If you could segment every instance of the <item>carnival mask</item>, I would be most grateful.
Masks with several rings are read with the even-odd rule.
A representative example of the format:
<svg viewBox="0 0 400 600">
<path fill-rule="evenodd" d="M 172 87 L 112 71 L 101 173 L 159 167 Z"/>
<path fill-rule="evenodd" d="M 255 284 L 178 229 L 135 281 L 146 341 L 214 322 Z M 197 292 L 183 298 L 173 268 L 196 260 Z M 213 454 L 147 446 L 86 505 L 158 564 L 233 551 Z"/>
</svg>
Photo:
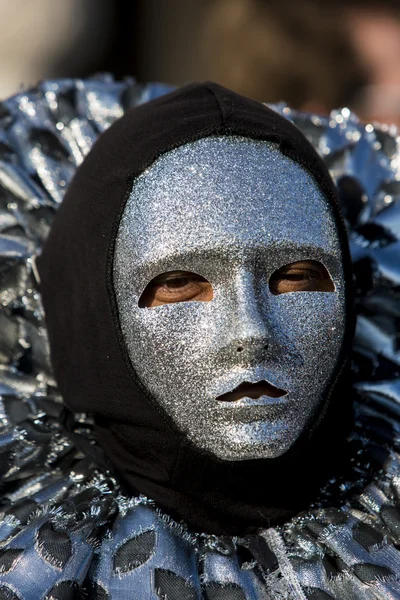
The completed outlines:
<svg viewBox="0 0 400 600">
<path fill-rule="evenodd" d="M 273 458 L 284 454 L 322 411 L 326 392 L 337 364 L 344 336 L 345 288 L 340 241 L 331 207 L 310 174 L 298 164 L 282 154 L 275 144 L 238 137 L 209 137 L 187 144 L 164 154 L 136 179 L 122 216 L 116 240 L 113 278 L 121 328 L 133 368 L 147 395 L 167 413 L 177 428 L 197 448 L 222 459 L 232 461 L 259 458 Z"/>
</svg>

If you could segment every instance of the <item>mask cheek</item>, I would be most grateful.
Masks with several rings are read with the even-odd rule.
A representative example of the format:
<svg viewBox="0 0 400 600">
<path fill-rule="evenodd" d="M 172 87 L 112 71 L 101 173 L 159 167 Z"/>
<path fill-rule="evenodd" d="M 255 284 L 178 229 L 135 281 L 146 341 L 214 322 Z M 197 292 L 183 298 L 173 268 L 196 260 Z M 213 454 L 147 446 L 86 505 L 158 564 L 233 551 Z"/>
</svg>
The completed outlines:
<svg viewBox="0 0 400 600">
<path fill-rule="evenodd" d="M 206 363 L 213 337 L 210 327 L 210 309 L 208 303 L 200 302 L 184 302 L 151 308 L 137 309 L 133 311 L 132 325 L 129 336 L 128 345 L 130 355 L 133 359 L 134 366 L 139 375 L 146 373 L 146 380 L 154 380 L 154 386 L 161 380 L 166 381 L 174 380 L 180 386 L 187 380 L 188 370 L 196 377 L 196 366 Z"/>
<path fill-rule="evenodd" d="M 339 293 L 309 292 L 296 292 L 284 294 L 275 298 L 274 307 L 275 320 L 280 330 L 287 335 L 297 354 L 302 357 L 302 368 L 296 370 L 295 376 L 299 385 L 306 385 L 321 389 L 326 384 L 336 365 L 339 355 L 344 334 L 344 302 Z"/>
</svg>

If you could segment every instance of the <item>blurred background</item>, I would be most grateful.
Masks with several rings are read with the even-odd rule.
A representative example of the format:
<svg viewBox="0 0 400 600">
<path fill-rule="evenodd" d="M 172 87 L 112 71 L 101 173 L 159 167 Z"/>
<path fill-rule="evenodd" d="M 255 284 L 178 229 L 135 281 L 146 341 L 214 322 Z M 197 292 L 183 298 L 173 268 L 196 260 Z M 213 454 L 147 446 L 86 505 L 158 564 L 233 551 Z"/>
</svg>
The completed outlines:
<svg viewBox="0 0 400 600">
<path fill-rule="evenodd" d="M 0 98 L 6 97 L 45 78 L 84 77 L 96 72 L 110 71 L 118 77 L 133 75 L 140 81 L 159 81 L 179 85 L 195 80 L 212 79 L 245 95 L 267 102 L 285 101 L 293 107 L 323 113 L 340 106 L 346 106 L 356 111 L 362 119 L 400 123 L 400 0 L 259 0 L 60 0 L 0 0 Z"/>
</svg>

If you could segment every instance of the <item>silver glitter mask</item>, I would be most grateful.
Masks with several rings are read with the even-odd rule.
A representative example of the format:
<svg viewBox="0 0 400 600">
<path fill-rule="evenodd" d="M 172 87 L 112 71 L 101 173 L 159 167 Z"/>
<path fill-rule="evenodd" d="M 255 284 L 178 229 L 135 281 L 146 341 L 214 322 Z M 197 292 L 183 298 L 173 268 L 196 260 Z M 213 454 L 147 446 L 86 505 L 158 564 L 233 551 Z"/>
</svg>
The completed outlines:
<svg viewBox="0 0 400 600">
<path fill-rule="evenodd" d="M 147 391 L 195 446 L 225 460 L 237 460 L 276 457 L 287 451 L 308 425 L 324 402 L 323 395 L 337 362 L 344 334 L 344 279 L 340 243 L 331 207 L 308 172 L 281 153 L 274 144 L 237 137 L 210 137 L 184 145 L 161 156 L 135 182 L 121 220 L 116 242 L 113 277 L 122 331 L 134 369 Z M 169 271 L 191 271 L 207 279 L 213 287 L 213 299 L 207 302 L 192 301 L 141 308 L 138 301 L 152 278 Z M 326 267 L 334 284 L 334 292 L 293 292 L 275 295 L 269 289 L 269 278 L 280 267 L 301 260 L 317 260 Z M 242 398 L 233 402 L 222 401 L 218 398 L 247 382 L 251 384 L 266 381 L 287 393 L 280 397 Z"/>
</svg>

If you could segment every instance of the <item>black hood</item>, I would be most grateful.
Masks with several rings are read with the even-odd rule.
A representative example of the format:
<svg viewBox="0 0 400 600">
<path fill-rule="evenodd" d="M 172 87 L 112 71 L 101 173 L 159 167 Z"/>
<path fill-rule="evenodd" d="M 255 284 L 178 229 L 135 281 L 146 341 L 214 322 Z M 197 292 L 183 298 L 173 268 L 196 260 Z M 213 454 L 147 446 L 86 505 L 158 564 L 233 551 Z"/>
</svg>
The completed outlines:
<svg viewBox="0 0 400 600">
<path fill-rule="evenodd" d="M 67 407 L 74 412 L 87 412 L 94 415 L 98 440 L 128 493 L 141 493 L 151 498 L 176 519 L 184 519 L 194 529 L 219 534 L 228 533 L 237 534 L 281 520 L 306 507 L 346 454 L 344 441 L 351 418 L 351 407 L 343 391 L 343 371 L 353 332 L 351 289 L 351 266 L 345 230 L 332 180 L 318 155 L 296 127 L 264 105 L 240 96 L 215 84 L 207 83 L 191 85 L 129 111 L 100 137 L 74 178 L 59 211 L 38 264 L 55 376 Z M 342 351 L 326 396 L 323 410 L 311 431 L 307 432 L 291 451 L 278 459 L 231 462 L 219 461 L 194 449 L 175 428 L 166 414 L 147 395 L 137 378 L 130 362 L 120 329 L 112 281 L 114 244 L 121 216 L 134 179 L 160 155 L 187 142 L 214 135 L 236 135 L 278 143 L 281 152 L 300 164 L 312 175 L 332 206 L 343 248 L 348 319 Z"/>
</svg>

